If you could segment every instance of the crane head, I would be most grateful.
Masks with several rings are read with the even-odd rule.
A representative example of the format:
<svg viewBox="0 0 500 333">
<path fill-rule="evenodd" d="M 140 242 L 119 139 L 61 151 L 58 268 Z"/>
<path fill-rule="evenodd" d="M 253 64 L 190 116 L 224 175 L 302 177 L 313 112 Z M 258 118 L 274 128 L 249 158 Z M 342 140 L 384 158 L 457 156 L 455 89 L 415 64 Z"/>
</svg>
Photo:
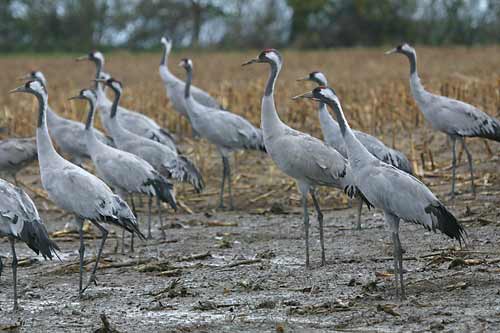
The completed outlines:
<svg viewBox="0 0 500 333">
<path fill-rule="evenodd" d="M 24 75 L 18 78 L 21 80 L 36 80 L 43 84 L 46 87 L 47 82 L 44 75 L 41 71 L 33 70 L 27 74 Z"/>
<path fill-rule="evenodd" d="M 11 93 L 18 93 L 22 92 L 26 93 L 30 93 L 37 96 L 46 96 L 47 92 L 43 84 L 37 80 L 33 80 L 26 82 L 25 85 L 21 86 L 10 91 L 8 92 Z"/>
<path fill-rule="evenodd" d="M 305 98 L 330 104 L 333 103 L 339 103 L 339 102 L 338 98 L 334 89 L 329 87 L 323 86 L 318 86 L 310 92 L 307 92 L 300 95 L 291 98 L 295 100 Z"/>
<path fill-rule="evenodd" d="M 75 59 L 78 61 L 89 60 L 97 64 L 98 62 L 101 66 L 104 65 L 104 61 L 105 63 L 104 57 L 102 53 L 98 51 L 92 51 L 85 55 L 81 56 Z"/>
<path fill-rule="evenodd" d="M 314 71 L 310 73 L 309 74 L 309 75 L 296 81 L 310 81 L 315 82 L 319 85 L 321 86 L 325 86 L 327 85 L 327 81 L 326 77 L 322 72 L 318 71 Z"/>
<path fill-rule="evenodd" d="M 244 66 L 255 63 L 265 63 L 276 64 L 277 66 L 281 66 L 282 62 L 282 58 L 280 54 L 276 49 L 268 48 L 269 49 L 264 49 L 259 55 L 258 57 L 250 60 L 242 64 L 242 66 Z"/>
<path fill-rule="evenodd" d="M 169 37 L 165 36 L 163 36 L 160 41 L 163 45 L 165 48 L 167 53 L 170 53 L 172 46 L 172 41 Z"/>
<path fill-rule="evenodd" d="M 111 77 L 105 80 L 101 79 L 94 80 L 96 81 L 105 83 L 105 85 L 111 88 L 115 93 L 120 94 L 122 93 L 123 89 L 123 87 L 121 82 Z"/>
<path fill-rule="evenodd" d="M 82 89 L 78 95 L 74 96 L 69 98 L 69 100 L 78 99 L 84 99 L 92 102 L 95 103 L 97 96 L 95 92 L 93 90 L 89 89 Z"/>
<path fill-rule="evenodd" d="M 191 69 L 193 68 L 193 64 L 192 60 L 187 58 L 182 58 L 179 64 L 179 66 L 185 68 L 186 70 Z"/>
<path fill-rule="evenodd" d="M 415 53 L 415 49 L 408 44 L 406 43 L 402 43 L 396 47 L 384 53 L 387 54 L 399 53 L 403 54 L 408 55 Z"/>
</svg>

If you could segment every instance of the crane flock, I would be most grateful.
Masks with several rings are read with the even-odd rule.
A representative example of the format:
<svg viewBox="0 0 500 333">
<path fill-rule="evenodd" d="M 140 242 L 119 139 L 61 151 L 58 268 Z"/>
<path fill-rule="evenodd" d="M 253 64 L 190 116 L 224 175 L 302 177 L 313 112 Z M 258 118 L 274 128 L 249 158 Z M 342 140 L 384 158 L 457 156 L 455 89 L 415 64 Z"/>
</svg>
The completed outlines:
<svg viewBox="0 0 500 333">
<path fill-rule="evenodd" d="M 166 237 L 161 213 L 162 203 L 167 203 L 175 210 L 177 206 L 174 188 L 178 182 L 190 183 L 198 194 L 205 187 L 202 174 L 196 165 L 179 151 L 174 135 L 147 116 L 120 106 L 123 84 L 104 71 L 104 55 L 96 50 L 76 59 L 95 63 L 96 70 L 91 88 L 86 88 L 70 99 L 87 101 L 88 110 L 85 124 L 64 118 L 50 108 L 47 81 L 41 71 L 33 71 L 23 77 L 27 82 L 10 93 L 28 93 L 36 98 L 38 110 L 35 138 L 12 138 L 0 141 L 0 171 L 12 177 L 17 186 L 16 172 L 38 158 L 41 182 L 50 199 L 60 208 L 76 216 L 80 242 L 78 293 L 80 297 L 91 284 L 97 284 L 96 273 L 108 232 L 105 223 L 122 229 L 122 252 L 126 231 L 132 235 L 131 248 L 133 252 L 133 237 L 152 239 L 152 199 L 156 197 L 162 238 Z M 259 63 L 269 64 L 269 74 L 262 97 L 260 128 L 254 127 L 248 120 L 222 107 L 215 98 L 192 84 L 194 67 L 192 59 L 182 59 L 179 65 L 186 71 L 186 79 L 182 80 L 171 73 L 167 65 L 173 42 L 167 37 L 161 37 L 162 51 L 159 73 L 173 108 L 180 116 L 187 117 L 194 134 L 214 145 L 221 156 L 223 169 L 220 193 L 219 207 L 224 208 L 224 187 L 227 180 L 230 209 L 234 209 L 230 161 L 231 152 L 238 150 L 257 150 L 267 154 L 281 171 L 296 181 L 302 200 L 305 241 L 305 267 L 310 269 L 308 195 L 312 198 L 319 225 L 321 252 L 321 265 L 326 265 L 323 217 L 316 190 L 323 186 L 336 188 L 359 200 L 357 227 L 361 228 L 361 208 L 363 204 L 382 210 L 393 242 L 393 257 L 397 296 L 404 300 L 403 252 L 399 235 L 399 221 L 421 224 L 426 230 L 439 231 L 462 244 L 466 239 L 466 231 L 450 210 L 432 192 L 429 188 L 412 174 L 411 164 L 404 154 L 387 146 L 376 137 L 351 128 L 335 90 L 329 87 L 326 75 L 319 71 L 314 71 L 300 81 L 312 81 L 318 85 L 312 90 L 293 98 L 318 101 L 318 113 L 324 141 L 290 127 L 279 117 L 274 100 L 275 86 L 284 63 L 282 55 L 276 49 L 265 49 L 255 58 L 245 62 L 243 66 Z M 453 151 L 451 194 L 455 195 L 456 141 L 460 141 L 467 155 L 473 191 L 475 193 L 472 157 L 465 143 L 465 137 L 478 137 L 500 141 L 500 122 L 471 105 L 429 92 L 422 86 L 417 72 L 415 48 L 403 43 L 387 53 L 401 53 L 410 61 L 410 87 L 418 107 L 432 127 L 447 134 L 451 139 Z M 50 238 L 33 202 L 21 188 L 0 179 L 0 236 L 8 237 L 11 244 L 14 285 L 14 309 L 18 309 L 17 290 L 17 263 L 14 241 L 23 241 L 36 253 L 52 260 L 60 249 Z M 90 221 L 101 233 L 101 239 L 93 269 L 86 284 L 83 280 L 85 247 L 83 225 L 84 220 Z M 148 225 L 146 236 L 141 232 L 133 197 L 134 193 L 148 195 Z M 96 111 L 100 116 L 107 135 L 92 127 Z M 88 158 L 92 161 L 96 175 L 82 168 Z M 4 267 L 0 258 L 0 276 Z"/>
</svg>

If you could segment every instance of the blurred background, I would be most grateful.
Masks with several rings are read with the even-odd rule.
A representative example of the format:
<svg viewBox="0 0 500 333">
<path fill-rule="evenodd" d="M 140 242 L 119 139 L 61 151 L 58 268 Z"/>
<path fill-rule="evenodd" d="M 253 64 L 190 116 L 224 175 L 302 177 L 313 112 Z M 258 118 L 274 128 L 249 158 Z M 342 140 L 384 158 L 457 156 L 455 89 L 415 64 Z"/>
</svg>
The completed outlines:
<svg viewBox="0 0 500 333">
<path fill-rule="evenodd" d="M 91 47 L 106 50 L 117 48 L 137 50 L 159 49 L 159 36 L 166 33 L 173 39 L 176 47 L 215 48 L 232 49 L 272 47 L 317 48 L 364 46 L 373 46 L 398 43 L 404 40 L 415 44 L 442 45 L 459 44 L 466 45 L 500 43 L 500 0 L 281 0 L 1 0 L 0 5 L 0 52 L 65 52 L 88 51 Z"/>
</svg>

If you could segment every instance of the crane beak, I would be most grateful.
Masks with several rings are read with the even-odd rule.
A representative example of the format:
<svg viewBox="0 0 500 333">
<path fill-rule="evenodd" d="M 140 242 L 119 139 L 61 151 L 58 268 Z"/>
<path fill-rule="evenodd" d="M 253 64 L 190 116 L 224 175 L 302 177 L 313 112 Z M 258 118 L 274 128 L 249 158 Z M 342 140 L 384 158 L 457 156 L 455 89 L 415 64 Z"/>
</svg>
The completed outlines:
<svg viewBox="0 0 500 333">
<path fill-rule="evenodd" d="M 91 82 L 106 83 L 106 80 L 104 79 L 92 79 Z"/>
<path fill-rule="evenodd" d="M 9 94 L 14 93 L 27 92 L 27 89 L 23 86 L 19 86 L 21 87 L 18 87 L 14 89 L 13 89 L 8 92 Z"/>
<path fill-rule="evenodd" d="M 75 96 L 68 98 L 68 100 L 83 99 L 83 97 L 79 95 L 78 95 L 76 96 Z"/>
<path fill-rule="evenodd" d="M 308 92 L 301 94 L 291 98 L 294 100 L 296 100 L 306 98 L 310 99 L 317 100 L 312 93 L 313 92 Z"/>
<path fill-rule="evenodd" d="M 17 76 L 17 80 L 24 80 L 22 81 L 27 80 L 32 79 L 32 78 L 31 74 L 25 74 L 25 75 L 18 77 Z"/>
<path fill-rule="evenodd" d="M 257 58 L 253 58 L 255 59 L 252 59 L 242 64 L 241 66 L 244 66 L 249 65 L 254 63 L 258 63 L 261 61 Z"/>
<path fill-rule="evenodd" d="M 397 52 L 397 48 L 394 48 L 385 52 L 386 55 L 392 54 Z"/>
<path fill-rule="evenodd" d="M 178 66 L 180 67 L 184 67 L 184 62 L 182 61 L 180 62 L 179 62 Z"/>
<path fill-rule="evenodd" d="M 89 56 L 87 55 L 85 55 L 83 56 L 78 57 L 74 60 L 77 61 L 81 61 L 88 60 L 89 58 Z"/>
<path fill-rule="evenodd" d="M 303 77 L 305 78 L 300 78 L 296 80 L 297 82 L 304 81 L 309 81 L 310 80 L 309 77 Z"/>
</svg>

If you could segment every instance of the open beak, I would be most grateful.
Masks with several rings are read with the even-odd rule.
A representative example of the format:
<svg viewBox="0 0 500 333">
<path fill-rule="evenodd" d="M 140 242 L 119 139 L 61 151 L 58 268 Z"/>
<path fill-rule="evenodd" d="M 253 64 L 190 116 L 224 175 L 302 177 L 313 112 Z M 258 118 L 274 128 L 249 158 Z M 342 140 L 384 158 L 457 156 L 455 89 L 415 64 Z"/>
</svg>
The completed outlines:
<svg viewBox="0 0 500 333">
<path fill-rule="evenodd" d="M 90 59 L 89 58 L 89 56 L 87 55 L 85 55 L 83 56 L 78 57 L 74 60 L 78 61 L 82 61 Z"/>
<path fill-rule="evenodd" d="M 310 80 L 309 77 L 303 77 L 305 78 L 300 78 L 296 80 L 297 82 L 302 81 L 309 81 Z"/>
<path fill-rule="evenodd" d="M 8 93 L 10 94 L 13 93 L 25 92 L 27 91 L 25 87 L 23 86 L 19 86 L 21 87 L 18 87 L 9 91 Z"/>
<path fill-rule="evenodd" d="M 17 80 L 23 80 L 23 81 L 27 80 L 32 79 L 32 78 L 31 74 L 25 74 L 25 75 L 18 77 Z"/>
<path fill-rule="evenodd" d="M 241 66 L 244 66 L 249 65 L 254 63 L 258 63 L 261 61 L 257 58 L 253 58 L 255 59 L 252 59 L 242 64 Z"/>
<path fill-rule="evenodd" d="M 306 98 L 315 100 L 317 99 L 313 96 L 312 92 L 307 92 L 300 95 L 298 95 L 296 96 L 291 98 L 294 100 Z"/>
<path fill-rule="evenodd" d="M 397 52 L 397 48 L 394 48 L 390 50 L 385 52 L 386 55 L 392 54 Z"/>
</svg>

